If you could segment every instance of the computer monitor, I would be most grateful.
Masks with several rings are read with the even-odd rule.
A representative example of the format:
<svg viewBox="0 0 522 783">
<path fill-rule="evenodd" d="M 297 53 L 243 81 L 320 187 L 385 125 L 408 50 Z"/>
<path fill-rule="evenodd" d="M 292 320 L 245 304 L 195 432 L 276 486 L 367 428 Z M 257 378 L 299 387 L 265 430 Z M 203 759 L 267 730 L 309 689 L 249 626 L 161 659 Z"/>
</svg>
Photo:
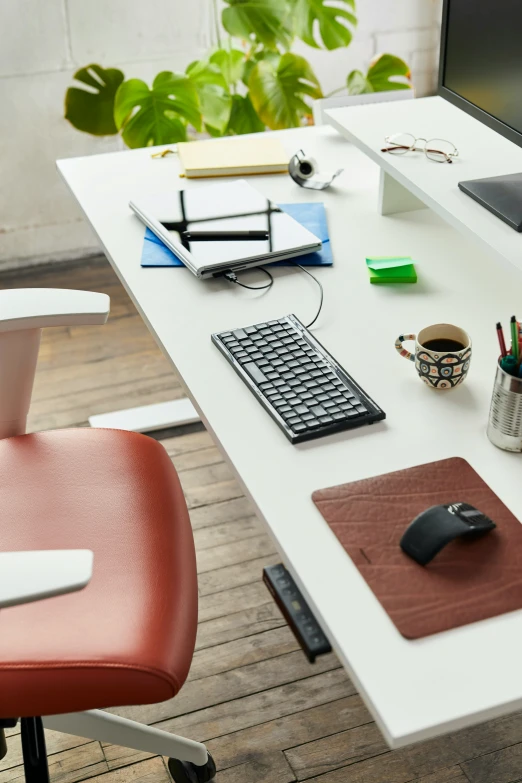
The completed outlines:
<svg viewBox="0 0 522 783">
<path fill-rule="evenodd" d="M 439 94 L 443 97 L 518 145 L 522 147 L 522 0 L 444 0 L 442 23 L 441 50 L 439 77 Z"/>
</svg>

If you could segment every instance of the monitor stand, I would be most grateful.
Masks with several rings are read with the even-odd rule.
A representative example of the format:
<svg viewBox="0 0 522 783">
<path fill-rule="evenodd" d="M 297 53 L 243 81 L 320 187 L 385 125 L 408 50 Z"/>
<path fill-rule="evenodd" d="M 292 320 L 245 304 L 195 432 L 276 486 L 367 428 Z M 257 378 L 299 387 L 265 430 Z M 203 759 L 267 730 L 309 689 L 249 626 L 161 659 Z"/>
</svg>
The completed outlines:
<svg viewBox="0 0 522 783">
<path fill-rule="evenodd" d="M 512 174 L 480 179 L 459 182 L 458 185 L 461 190 L 517 231 L 522 232 L 522 173 Z"/>
</svg>

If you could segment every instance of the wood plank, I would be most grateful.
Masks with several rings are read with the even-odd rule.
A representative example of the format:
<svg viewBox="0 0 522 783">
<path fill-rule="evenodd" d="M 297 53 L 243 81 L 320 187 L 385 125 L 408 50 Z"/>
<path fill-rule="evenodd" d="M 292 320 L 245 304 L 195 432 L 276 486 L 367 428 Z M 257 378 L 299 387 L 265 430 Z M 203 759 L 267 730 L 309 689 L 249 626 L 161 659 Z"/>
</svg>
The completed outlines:
<svg viewBox="0 0 522 783">
<path fill-rule="evenodd" d="M 455 766 L 442 769 L 436 772 L 423 777 L 411 782 L 412 783 L 469 783 L 468 779 L 459 766 Z M 489 783 L 496 783 L 493 779 Z"/>
<path fill-rule="evenodd" d="M 517 714 L 501 718 L 445 736 L 406 747 L 396 751 L 390 751 L 374 758 L 332 771 L 312 780 L 323 783 L 383 783 L 409 783 L 440 771 L 440 770 L 460 764 L 477 756 L 493 752 L 512 745 L 519 741 L 522 736 L 522 714 Z"/>
<path fill-rule="evenodd" d="M 371 720 L 371 715 L 366 713 L 367 724 L 347 731 L 341 731 L 328 737 L 324 737 L 286 751 L 285 755 L 296 776 L 297 780 L 303 780 L 309 777 L 318 776 L 337 768 L 346 766 L 357 762 L 390 751 L 376 725 Z"/>
<path fill-rule="evenodd" d="M 49 757 L 49 772 L 52 783 L 72 783 L 94 777 L 108 771 L 108 766 L 99 742 L 91 742 L 75 748 L 56 753 Z M 25 783 L 25 779 L 23 766 L 17 766 L 0 772 L 0 783 Z"/>
<path fill-rule="evenodd" d="M 261 606 L 267 603 L 273 603 L 273 599 L 262 581 L 258 578 L 255 582 L 248 584 L 199 597 L 199 622 L 203 623 L 232 614 Z"/>
<path fill-rule="evenodd" d="M 199 622 L 196 643 L 196 651 L 262 633 L 279 627 L 286 626 L 286 622 L 276 605 L 272 602 L 268 602 L 261 606 L 244 610 L 205 622 Z"/>
<path fill-rule="evenodd" d="M 266 534 L 250 536 L 243 540 L 233 541 L 223 545 L 197 551 L 197 558 L 198 574 L 203 574 L 207 572 L 237 565 L 245 566 L 249 561 L 256 561 L 263 557 L 275 554 L 275 545 Z M 261 573 L 257 571 L 258 579 Z"/>
<path fill-rule="evenodd" d="M 46 729 L 45 732 L 45 737 L 47 752 L 49 756 L 62 751 L 71 749 L 92 742 L 88 739 L 77 737 Z M 22 764 L 23 760 L 20 731 L 20 721 L 14 729 L 6 730 L 8 753 L 0 762 L 0 772 Z"/>
<path fill-rule="evenodd" d="M 134 764 L 113 770 L 102 776 L 93 778 L 93 782 L 104 783 L 173 783 L 172 779 L 162 758 L 156 756 L 140 763 Z"/>
<path fill-rule="evenodd" d="M 224 736 L 209 741 L 207 747 L 215 758 L 219 758 L 221 769 L 247 761 L 249 757 L 256 754 L 268 756 L 275 751 L 288 749 L 296 745 L 312 741 L 326 735 L 358 726 L 368 721 L 368 713 L 359 696 L 353 695 L 334 702 L 319 705 L 290 716 L 280 718 Z"/>
<path fill-rule="evenodd" d="M 342 669 L 338 668 L 294 682 L 183 715 L 179 717 L 156 724 L 158 728 L 202 742 L 280 717 L 293 714 L 317 705 L 334 701 L 354 693 L 354 687 Z M 104 750 L 110 768 L 139 759 L 137 752 L 116 746 L 107 745 Z"/>
<path fill-rule="evenodd" d="M 179 694 L 171 700 L 155 705 L 143 705 L 113 709 L 109 711 L 140 722 L 151 724 L 182 716 L 184 725 L 189 725 L 190 717 L 189 713 L 235 700 L 286 684 L 294 683 L 300 680 L 325 671 L 339 668 L 338 659 L 332 654 L 321 656 L 313 665 L 308 662 L 301 650 L 276 658 L 269 659 L 217 675 L 186 682 Z"/>
<path fill-rule="evenodd" d="M 221 783 L 277 783 L 289 783 L 295 779 L 291 769 L 290 768 L 282 753 L 274 753 L 269 757 L 263 756 L 258 758 L 254 757 L 243 763 L 224 770 L 219 770 L 219 779 L 216 775 L 216 779 Z"/>
<path fill-rule="evenodd" d="M 522 779 L 522 742 L 495 752 L 481 755 L 475 759 L 465 762 L 461 766 L 470 783 L 506 783 L 513 783 Z"/>
<path fill-rule="evenodd" d="M 261 558 L 211 571 L 200 574 L 198 578 L 199 594 L 202 596 L 223 591 L 223 590 L 250 584 L 259 580 L 264 567 L 276 564 L 281 561 L 279 554 L 275 553 Z"/>
<path fill-rule="evenodd" d="M 231 499 L 214 503 L 210 505 L 193 508 L 190 514 L 191 523 L 194 530 L 228 521 L 233 521 L 252 515 L 253 510 L 249 500 L 243 495 Z"/>
<path fill-rule="evenodd" d="M 249 517 L 194 531 L 194 540 L 198 554 L 206 550 L 216 547 L 224 547 L 236 542 L 255 537 L 260 537 L 261 532 L 265 538 L 266 534 L 262 530 L 255 516 Z"/>
<path fill-rule="evenodd" d="M 188 680 L 193 681 L 229 671 L 268 659 L 277 657 L 294 651 L 300 647 L 293 635 L 285 623 L 285 626 L 257 634 L 256 636 L 224 643 L 208 649 L 199 650 L 194 654 Z"/>
</svg>

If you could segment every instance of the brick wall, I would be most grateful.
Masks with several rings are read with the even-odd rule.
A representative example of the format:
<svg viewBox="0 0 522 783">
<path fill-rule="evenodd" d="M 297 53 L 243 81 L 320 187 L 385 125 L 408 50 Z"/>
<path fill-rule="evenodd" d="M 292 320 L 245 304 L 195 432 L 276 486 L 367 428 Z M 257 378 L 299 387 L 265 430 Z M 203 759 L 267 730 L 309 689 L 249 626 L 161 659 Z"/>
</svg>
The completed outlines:
<svg viewBox="0 0 522 783">
<path fill-rule="evenodd" d="M 10 266 L 32 260 L 80 255 L 96 247 L 96 241 L 54 168 L 56 158 L 85 155 L 121 148 L 118 138 L 96 139 L 74 130 L 63 118 L 63 96 L 77 67 L 93 62 L 120 67 L 126 75 L 150 80 L 160 69 L 183 70 L 188 62 L 203 54 L 212 45 L 211 0 L 85 0 L 1 0 L 0 5 L 0 26 L 2 42 L 0 49 L 0 179 L 0 266 Z M 437 61 L 440 0 L 358 0 L 358 28 L 350 48 L 326 53 L 301 45 L 298 50 L 309 58 L 326 92 L 340 86 L 350 69 L 364 66 L 375 53 L 389 51 L 406 58 L 412 67 L 417 96 L 434 92 Z"/>
</svg>

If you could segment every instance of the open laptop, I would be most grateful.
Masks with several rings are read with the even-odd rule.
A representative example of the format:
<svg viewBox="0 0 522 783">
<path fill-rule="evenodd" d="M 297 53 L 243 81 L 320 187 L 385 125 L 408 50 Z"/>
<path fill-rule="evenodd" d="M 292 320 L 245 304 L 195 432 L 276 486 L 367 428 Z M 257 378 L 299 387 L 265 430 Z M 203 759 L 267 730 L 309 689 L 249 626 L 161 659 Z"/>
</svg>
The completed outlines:
<svg viewBox="0 0 522 783">
<path fill-rule="evenodd" d="M 243 179 L 228 182 L 194 186 L 186 190 L 176 190 L 139 197 L 129 202 L 130 207 L 140 219 L 197 277 L 206 278 L 218 276 L 230 271 L 238 271 L 315 252 L 321 248 L 321 241 L 314 235 Z"/>
</svg>

